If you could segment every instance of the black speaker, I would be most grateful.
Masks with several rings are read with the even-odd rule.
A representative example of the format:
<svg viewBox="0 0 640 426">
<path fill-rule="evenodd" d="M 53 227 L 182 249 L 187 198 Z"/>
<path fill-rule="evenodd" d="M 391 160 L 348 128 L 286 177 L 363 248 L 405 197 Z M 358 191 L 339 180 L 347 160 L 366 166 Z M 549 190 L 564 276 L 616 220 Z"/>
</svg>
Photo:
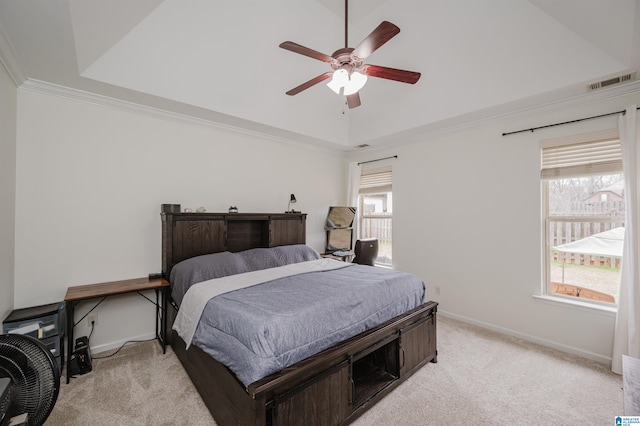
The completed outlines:
<svg viewBox="0 0 640 426">
<path fill-rule="evenodd" d="M 92 371 L 92 365 L 88 338 L 84 336 L 83 337 L 77 338 L 73 355 L 71 357 L 68 367 L 71 375 L 75 375 L 79 374 L 82 375 Z"/>
</svg>

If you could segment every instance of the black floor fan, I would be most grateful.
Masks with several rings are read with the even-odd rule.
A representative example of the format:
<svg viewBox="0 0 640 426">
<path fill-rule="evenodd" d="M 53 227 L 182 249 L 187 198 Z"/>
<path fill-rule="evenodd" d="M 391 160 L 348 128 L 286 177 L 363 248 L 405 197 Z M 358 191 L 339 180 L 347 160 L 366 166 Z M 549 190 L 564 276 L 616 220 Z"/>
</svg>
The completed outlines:
<svg viewBox="0 0 640 426">
<path fill-rule="evenodd" d="M 9 418 L 27 413 L 27 425 L 42 425 L 50 414 L 57 400 L 60 387 L 60 372 L 54 357 L 46 346 L 38 340 L 32 337 L 16 334 L 0 335 L 0 378 L 6 378 L 10 379 L 9 389 L 10 397 Z"/>
</svg>

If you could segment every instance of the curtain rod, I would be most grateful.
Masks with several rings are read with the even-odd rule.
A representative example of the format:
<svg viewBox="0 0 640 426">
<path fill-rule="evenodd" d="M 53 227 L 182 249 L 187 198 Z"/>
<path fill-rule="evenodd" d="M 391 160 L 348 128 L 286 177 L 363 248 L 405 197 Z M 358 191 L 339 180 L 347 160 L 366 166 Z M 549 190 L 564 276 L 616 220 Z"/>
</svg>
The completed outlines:
<svg viewBox="0 0 640 426">
<path fill-rule="evenodd" d="M 528 132 L 528 131 L 533 132 L 540 129 L 552 127 L 569 124 L 594 119 L 620 114 L 625 114 L 626 110 L 621 110 L 623 111 L 619 111 L 600 115 L 583 118 L 574 120 L 551 124 L 549 125 L 541 126 L 509 132 L 503 133 L 502 132 L 502 136 L 506 136 L 519 133 Z M 636 110 L 640 110 L 639 106 Z"/>
<path fill-rule="evenodd" d="M 378 159 L 361 162 L 357 163 L 357 165 L 361 165 L 367 163 L 375 162 L 384 160 L 388 159 L 397 158 L 399 157 L 396 155 L 388 157 Z"/>
</svg>

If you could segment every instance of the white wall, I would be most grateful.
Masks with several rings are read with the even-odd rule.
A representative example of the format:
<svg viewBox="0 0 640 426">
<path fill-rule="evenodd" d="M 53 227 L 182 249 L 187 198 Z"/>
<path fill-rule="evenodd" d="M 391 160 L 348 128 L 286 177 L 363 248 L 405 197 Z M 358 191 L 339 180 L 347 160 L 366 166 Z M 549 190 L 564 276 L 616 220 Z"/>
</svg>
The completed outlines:
<svg viewBox="0 0 640 426">
<path fill-rule="evenodd" d="M 352 162 L 397 155 L 399 159 L 393 160 L 394 218 L 393 258 L 396 268 L 416 273 L 426 282 L 430 299 L 440 302 L 439 312 L 604 362 L 611 359 L 614 323 L 614 314 L 544 302 L 531 296 L 540 292 L 542 282 L 540 176 L 539 140 L 617 127 L 616 117 L 606 118 L 503 137 L 501 133 L 622 110 L 629 104 L 640 103 L 640 94 L 575 108 L 566 108 L 545 112 L 534 112 L 444 134 L 423 137 L 397 147 L 349 157 Z M 440 286 L 441 296 L 435 295 L 435 286 Z"/>
<path fill-rule="evenodd" d="M 209 211 L 226 211 L 231 204 L 243 212 L 285 212 L 290 192 L 297 196 L 296 209 L 307 213 L 307 244 L 319 250 L 323 249 L 325 241 L 323 226 L 328 206 L 339 203 L 344 195 L 342 184 L 344 174 L 339 155 L 274 141 L 242 133 L 153 117 L 146 114 L 87 103 L 19 88 L 17 159 L 15 306 L 23 307 L 63 300 L 68 286 L 140 277 L 161 270 L 161 236 L 160 203 L 177 203 L 194 209 L 202 205 Z M 100 350 L 127 339 L 151 335 L 154 325 L 154 306 L 135 294 L 107 299 L 98 309 L 98 324 L 91 340 L 91 346 Z M 84 320 L 76 330 L 76 337 L 88 333 Z M 77 310 L 76 322 L 91 304 L 83 303 Z"/>
<path fill-rule="evenodd" d="M 347 160 L 365 160 L 398 154 L 394 163 L 394 260 L 397 268 L 416 273 L 426 281 L 430 298 L 440 302 L 439 312 L 605 362 L 611 355 L 614 321 L 612 314 L 543 302 L 532 297 L 541 287 L 539 140 L 616 127 L 615 117 L 504 137 L 503 132 L 621 110 L 631 103 L 640 103 L 639 95 L 601 101 L 585 106 L 536 112 L 447 133 L 404 141 L 396 148 L 362 152 L 345 159 L 335 154 L 279 143 L 246 134 L 181 123 L 22 89 L 18 89 L 15 244 L 15 308 L 62 300 L 68 286 L 143 276 L 160 269 L 160 203 L 180 203 L 184 207 L 204 206 L 210 211 L 223 211 L 235 204 L 243 211 L 284 211 L 291 191 L 300 200 L 295 207 L 308 213 L 308 243 L 320 251 L 324 244 L 323 224 L 328 205 L 343 203 Z M 112 347 L 126 339 L 150 335 L 153 329 L 153 306 L 136 295 L 109 299 L 100 306 L 98 325 L 91 341 L 94 348 Z M 88 333 L 83 323 L 76 330 L 76 336 Z M 436 285 L 441 288 L 441 296 L 433 294 Z"/>
<path fill-rule="evenodd" d="M 16 137 L 17 89 L 3 66 L 0 63 L 0 320 L 4 319 L 13 309 L 14 295 L 14 268 L 15 250 L 14 246 L 15 200 L 15 186 L 16 178 L 15 173 Z"/>
</svg>

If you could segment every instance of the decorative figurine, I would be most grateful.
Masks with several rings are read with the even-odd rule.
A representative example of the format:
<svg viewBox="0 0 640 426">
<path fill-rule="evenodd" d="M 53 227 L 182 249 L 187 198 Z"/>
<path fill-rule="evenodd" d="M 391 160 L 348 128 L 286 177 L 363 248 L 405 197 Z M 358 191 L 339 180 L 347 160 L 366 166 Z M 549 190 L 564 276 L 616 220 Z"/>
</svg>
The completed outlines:
<svg viewBox="0 0 640 426">
<path fill-rule="evenodd" d="M 229 213 L 238 213 L 238 208 L 235 206 L 230 206 L 229 209 Z"/>
</svg>

